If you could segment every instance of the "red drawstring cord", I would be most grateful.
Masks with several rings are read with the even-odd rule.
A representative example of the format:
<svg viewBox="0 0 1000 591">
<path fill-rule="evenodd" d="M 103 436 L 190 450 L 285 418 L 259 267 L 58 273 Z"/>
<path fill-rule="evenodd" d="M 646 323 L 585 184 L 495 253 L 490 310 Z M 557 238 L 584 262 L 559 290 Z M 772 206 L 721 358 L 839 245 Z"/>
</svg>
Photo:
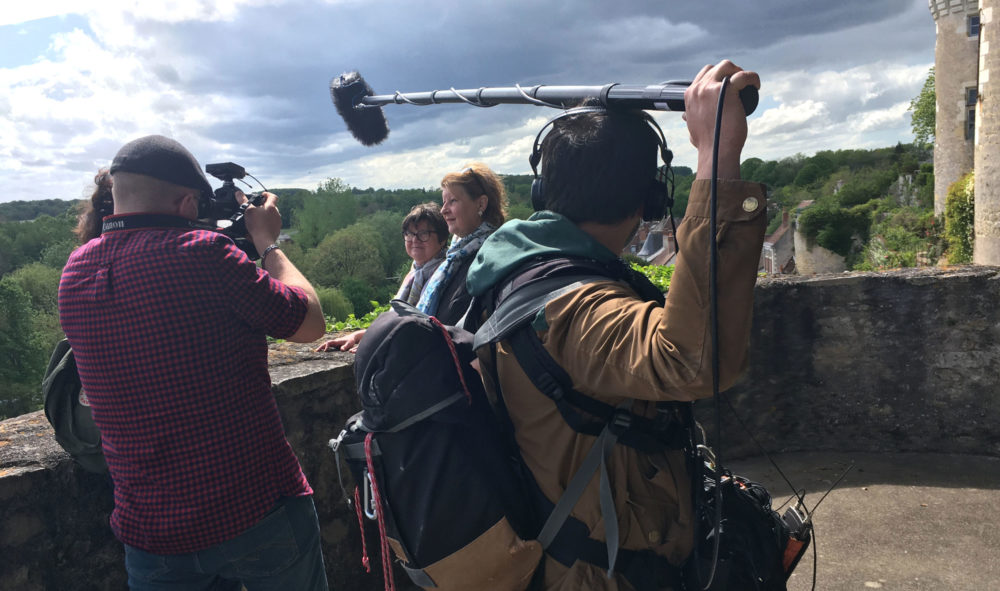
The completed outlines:
<svg viewBox="0 0 1000 591">
<path fill-rule="evenodd" d="M 453 342 L 445 326 L 434 316 L 430 316 L 430 321 L 441 330 L 450 349 L 455 366 L 465 394 L 468 400 L 471 405 L 471 394 L 464 377 L 464 373 L 461 362 Z"/>
<path fill-rule="evenodd" d="M 365 439 L 365 452 L 372 493 L 376 508 L 377 520 L 379 529 L 385 587 L 386 591 L 395 591 L 394 574 L 392 568 L 392 563 L 384 519 L 381 498 L 376 479 L 371 449 L 373 433 L 369 432 Z M 446 327 L 437 318 L 430 316 L 431 322 L 441 330 L 450 349 L 455 366 L 465 394 L 471 405 L 471 393 L 465 380 L 460 358 Z M 370 562 L 367 554 L 358 488 L 356 487 L 354 493 L 355 505 L 361 531 L 363 556 L 362 562 L 367 572 L 370 572 Z"/>
<path fill-rule="evenodd" d="M 379 529 L 385 587 L 386 591 L 395 591 L 394 577 L 384 518 L 384 510 L 375 474 L 371 450 L 373 433 L 369 432 L 366 436 L 365 443 L 365 453 L 377 517 L 377 521 Z"/>
<path fill-rule="evenodd" d="M 361 503 L 359 497 L 359 487 L 355 486 L 354 497 L 355 510 L 359 523 L 361 537 L 362 551 L 362 563 L 367 573 L 371 573 L 370 561 L 369 559 L 365 537 L 365 531 L 362 512 Z"/>
</svg>

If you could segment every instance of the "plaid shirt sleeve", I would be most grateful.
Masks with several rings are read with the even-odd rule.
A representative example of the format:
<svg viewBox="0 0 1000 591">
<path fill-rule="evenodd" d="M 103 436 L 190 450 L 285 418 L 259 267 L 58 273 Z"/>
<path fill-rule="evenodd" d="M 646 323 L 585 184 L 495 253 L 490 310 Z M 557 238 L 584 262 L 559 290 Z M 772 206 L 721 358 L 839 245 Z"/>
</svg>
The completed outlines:
<svg viewBox="0 0 1000 591">
<path fill-rule="evenodd" d="M 305 318 L 308 303 L 305 292 L 297 287 L 289 286 L 273 278 L 270 274 L 253 263 L 229 238 L 219 235 L 220 247 L 212 250 L 220 259 L 215 268 L 219 274 L 219 287 L 229 300 L 234 313 L 252 328 L 275 338 L 285 338 L 295 333 Z"/>
</svg>

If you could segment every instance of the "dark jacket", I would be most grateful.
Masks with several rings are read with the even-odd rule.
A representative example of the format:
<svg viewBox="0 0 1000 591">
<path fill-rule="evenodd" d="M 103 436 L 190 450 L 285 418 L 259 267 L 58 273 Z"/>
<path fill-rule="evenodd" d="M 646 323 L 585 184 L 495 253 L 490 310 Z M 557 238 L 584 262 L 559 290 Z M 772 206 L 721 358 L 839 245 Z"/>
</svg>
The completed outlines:
<svg viewBox="0 0 1000 591">
<path fill-rule="evenodd" d="M 456 325 L 469 307 L 472 297 L 469 293 L 466 286 L 466 280 L 469 269 L 475 257 L 470 255 L 457 267 L 456 271 L 445 288 L 435 316 L 445 325 Z"/>
</svg>

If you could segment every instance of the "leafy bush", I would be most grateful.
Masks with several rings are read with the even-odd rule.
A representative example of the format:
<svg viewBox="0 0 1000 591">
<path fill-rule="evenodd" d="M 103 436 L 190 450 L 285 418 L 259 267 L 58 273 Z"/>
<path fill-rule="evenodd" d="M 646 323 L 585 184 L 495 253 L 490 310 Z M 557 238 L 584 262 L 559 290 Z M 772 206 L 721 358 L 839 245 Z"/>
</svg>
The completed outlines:
<svg viewBox="0 0 1000 591">
<path fill-rule="evenodd" d="M 631 268 L 645 275 L 656 286 L 664 293 L 668 291 L 674 268 L 673 264 L 669 266 L 651 265 L 642 265 L 635 263 L 630 263 Z"/>
<path fill-rule="evenodd" d="M 359 330 L 368 328 L 375 319 L 382 313 L 389 309 L 389 304 L 381 305 L 377 301 L 368 302 L 372 309 L 360 318 L 351 313 L 345 320 L 328 323 L 327 328 L 327 332 L 335 332 Z"/>
<path fill-rule="evenodd" d="M 340 287 L 356 305 L 344 284 L 349 279 L 354 279 L 371 286 L 378 286 L 385 282 L 386 278 L 383 261 L 379 251 L 380 238 L 369 224 L 357 223 L 328 235 L 314 248 L 307 252 L 305 269 L 307 277 L 317 284 L 330 287 Z M 374 292 L 363 296 L 360 302 L 367 302 L 375 297 Z M 355 312 L 360 309 L 355 305 Z"/>
<path fill-rule="evenodd" d="M 826 200 L 817 203 L 803 211 L 798 220 L 798 228 L 810 244 L 817 244 L 846 258 L 850 258 L 855 242 L 863 243 L 867 241 L 871 224 L 870 208 L 866 206 L 859 206 L 848 209 L 841 208 L 834 201 Z"/>
<path fill-rule="evenodd" d="M 972 261 L 974 242 L 974 172 L 969 172 L 953 183 L 948 189 L 945 207 L 945 234 L 948 245 L 948 262 L 952 264 L 968 263 Z"/>
<path fill-rule="evenodd" d="M 316 288 L 317 295 L 324 313 L 326 317 L 335 320 L 341 319 L 346 319 L 354 313 L 354 308 L 350 301 L 341 290 L 336 288 L 324 287 Z"/>
<path fill-rule="evenodd" d="M 374 301 L 377 297 L 375 288 L 369 283 L 354 277 L 349 277 L 342 281 L 340 288 L 343 294 L 350 302 L 353 308 L 354 314 L 366 314 L 378 305 Z"/>
</svg>

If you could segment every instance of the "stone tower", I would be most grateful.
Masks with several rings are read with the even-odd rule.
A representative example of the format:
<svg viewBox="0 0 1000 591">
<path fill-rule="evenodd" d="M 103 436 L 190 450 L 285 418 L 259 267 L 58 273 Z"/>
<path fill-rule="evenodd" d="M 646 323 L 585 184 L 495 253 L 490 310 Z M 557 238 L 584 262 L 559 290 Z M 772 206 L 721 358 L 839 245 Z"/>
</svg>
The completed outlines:
<svg viewBox="0 0 1000 591">
<path fill-rule="evenodd" d="M 1000 106 L 997 102 L 1000 97 L 1000 16 L 996 9 L 1000 6 L 1000 0 L 980 0 L 979 80 L 976 106 L 975 163 L 975 239 L 973 257 L 973 263 L 988 265 L 1000 265 L 1000 179 L 1000 164 L 997 160 L 1000 155 Z"/>
<path fill-rule="evenodd" d="M 929 6 L 936 24 L 935 71 L 936 105 L 936 123 L 934 153 L 935 189 L 935 214 L 943 214 L 948 186 L 974 167 L 974 149 L 975 121 L 978 87 L 979 26 L 979 0 L 929 0 Z"/>
</svg>

